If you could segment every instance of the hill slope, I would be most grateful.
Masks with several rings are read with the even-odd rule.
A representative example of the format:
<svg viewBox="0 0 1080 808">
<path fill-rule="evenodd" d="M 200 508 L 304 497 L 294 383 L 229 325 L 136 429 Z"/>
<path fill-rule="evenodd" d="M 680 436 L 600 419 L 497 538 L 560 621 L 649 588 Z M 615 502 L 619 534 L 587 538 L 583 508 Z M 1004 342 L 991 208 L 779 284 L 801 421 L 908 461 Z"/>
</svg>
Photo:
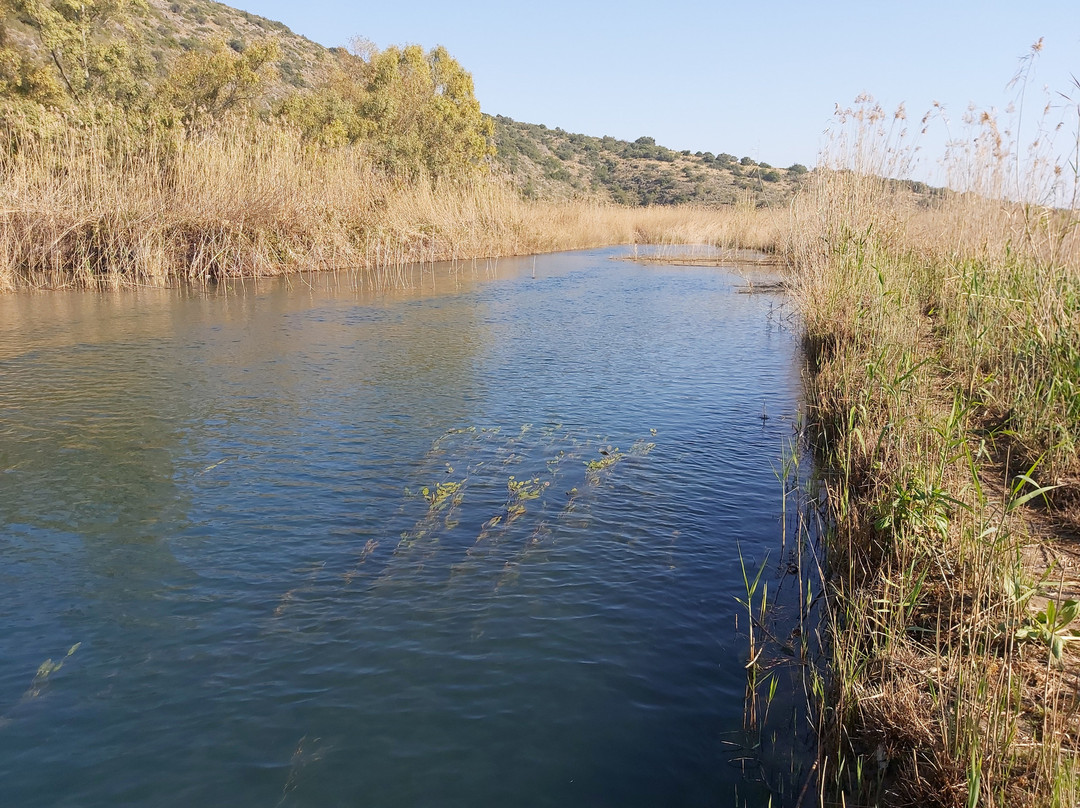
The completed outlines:
<svg viewBox="0 0 1080 808">
<path fill-rule="evenodd" d="M 495 116 L 495 134 L 498 166 L 526 196 L 548 198 L 595 196 L 630 205 L 701 203 L 713 205 L 731 204 L 748 197 L 760 205 L 778 203 L 794 195 L 808 171 L 799 164 L 782 170 L 744 157 L 740 160 L 729 154 L 676 152 L 656 144 L 651 136 L 632 141 L 568 133 L 562 129 L 518 122 L 502 116 Z"/>
<path fill-rule="evenodd" d="M 494 116 L 496 153 L 493 168 L 529 199 L 597 198 L 633 206 L 693 203 L 724 206 L 746 198 L 759 205 L 776 204 L 792 196 L 807 170 L 801 165 L 783 169 L 726 154 L 675 152 L 644 136 L 633 142 L 573 133 Z M 146 87 L 158 83 L 184 54 L 227 46 L 240 55 L 255 44 L 272 39 L 278 43 L 277 58 L 263 70 L 257 105 L 267 114 L 289 95 L 322 85 L 342 51 L 325 47 L 293 32 L 284 24 L 210 0 L 146 0 L 145 11 L 124 14 L 123 23 L 111 21 L 109 31 L 133 50 L 134 79 Z M 0 14 L 0 46 L 7 40 L 51 70 L 40 36 L 16 13 Z"/>
<path fill-rule="evenodd" d="M 253 42 L 272 37 L 280 44 L 280 54 L 267 86 L 268 95 L 277 99 L 291 91 L 309 86 L 317 73 L 332 61 L 332 51 L 294 32 L 284 24 L 210 0 L 148 0 L 149 13 L 138 21 L 145 42 L 154 60 L 163 67 L 180 53 L 205 48 L 216 40 L 223 41 L 239 53 Z"/>
</svg>

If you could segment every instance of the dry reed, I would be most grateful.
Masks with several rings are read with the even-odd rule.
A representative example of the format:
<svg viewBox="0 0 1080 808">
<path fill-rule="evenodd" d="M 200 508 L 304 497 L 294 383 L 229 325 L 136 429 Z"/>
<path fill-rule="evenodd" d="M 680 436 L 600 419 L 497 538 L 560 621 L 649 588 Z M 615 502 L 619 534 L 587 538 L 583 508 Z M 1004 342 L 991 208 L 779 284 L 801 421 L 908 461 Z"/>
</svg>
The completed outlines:
<svg viewBox="0 0 1080 808">
<path fill-rule="evenodd" d="M 183 281 L 205 283 L 228 277 L 343 268 L 365 269 L 419 262 L 530 254 L 619 243 L 701 243 L 740 247 L 769 247 L 775 241 L 781 220 L 767 221 L 746 209 L 632 208 L 588 202 L 528 203 L 502 182 L 490 178 L 466 182 L 397 182 L 372 168 L 359 148 L 318 149 L 282 128 L 241 121 L 204 133 L 186 133 L 128 148 L 119 132 L 107 128 L 63 131 L 17 144 L 0 158 L 0 289 L 174 284 Z"/>
<path fill-rule="evenodd" d="M 1079 794 L 1076 656 L 1066 647 L 1059 662 L 1047 642 L 1032 641 L 1039 623 L 1035 605 L 1067 598 L 1066 576 L 1022 563 L 1033 526 L 1075 525 L 1080 461 L 1080 242 L 1077 212 L 973 193 L 913 194 L 908 185 L 884 178 L 904 172 L 912 153 L 898 133 L 903 118 L 867 104 L 846 115 L 827 162 L 794 207 L 788 250 L 795 268 L 789 281 L 802 309 L 809 360 L 808 407 L 826 477 L 829 514 L 829 621 L 832 655 L 830 685 L 821 703 L 825 780 L 843 803 L 963 806 L 1076 805 Z M 999 148 L 967 155 L 956 169 L 985 191 L 999 189 L 1010 167 L 996 163 L 1015 151 Z M 993 120 L 982 119 L 988 140 L 998 136 Z"/>
</svg>

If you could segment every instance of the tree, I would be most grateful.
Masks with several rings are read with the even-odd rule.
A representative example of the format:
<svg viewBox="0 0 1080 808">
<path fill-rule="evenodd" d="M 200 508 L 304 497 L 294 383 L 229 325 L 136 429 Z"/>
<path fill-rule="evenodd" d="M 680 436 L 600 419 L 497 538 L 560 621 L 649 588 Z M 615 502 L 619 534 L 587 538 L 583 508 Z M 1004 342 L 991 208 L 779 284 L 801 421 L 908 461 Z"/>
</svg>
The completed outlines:
<svg viewBox="0 0 1080 808">
<path fill-rule="evenodd" d="M 488 157 L 494 155 L 493 122 L 482 115 L 470 74 L 440 46 L 426 52 L 417 45 L 381 50 L 365 40 L 354 40 L 349 52 L 339 52 L 336 65 L 315 90 L 290 96 L 280 105 L 279 114 L 298 128 L 310 139 L 328 145 L 362 142 L 375 162 L 390 173 L 411 178 L 423 175 L 434 177 L 455 176 L 486 169 Z"/>
<path fill-rule="evenodd" d="M 277 39 L 269 38 L 238 49 L 227 45 L 224 40 L 216 40 L 208 51 L 189 51 L 179 59 L 165 81 L 158 89 L 158 101 L 167 109 L 177 113 L 184 124 L 190 125 L 205 116 L 216 118 L 228 112 L 249 105 L 259 97 L 265 72 L 281 52 Z"/>
<path fill-rule="evenodd" d="M 332 49 L 336 61 L 324 73 L 321 80 L 315 88 L 309 91 L 294 93 L 286 98 L 277 109 L 277 115 L 300 130 L 305 138 L 323 145 L 334 147 L 363 140 L 366 131 L 361 115 L 361 108 L 365 100 L 369 75 L 367 64 L 360 57 L 341 49 Z"/>
<path fill-rule="evenodd" d="M 135 47 L 131 36 L 125 36 L 134 14 L 145 12 L 147 8 L 145 0 L 5 0 L 8 9 L 36 33 L 47 61 L 54 67 L 60 86 L 70 99 L 78 103 L 99 98 L 124 102 L 131 100 L 141 92 L 140 81 L 147 71 L 147 63 Z"/>
<path fill-rule="evenodd" d="M 9 99 L 21 99 L 48 106 L 56 106 L 62 103 L 66 97 L 65 92 L 53 70 L 36 60 L 9 40 L 5 20 L 14 12 L 9 1 L 0 0 L 0 98 Z"/>
<path fill-rule="evenodd" d="M 438 176 L 466 173 L 486 166 L 486 158 L 494 154 L 492 122 L 483 116 L 475 96 L 472 77 L 443 47 L 437 47 L 426 53 L 419 46 L 411 45 L 401 49 L 392 47 L 380 52 L 374 49 L 358 52 L 370 71 L 367 92 L 360 108 L 366 137 L 371 142 L 376 160 L 393 173 L 414 176 L 423 173 Z"/>
</svg>

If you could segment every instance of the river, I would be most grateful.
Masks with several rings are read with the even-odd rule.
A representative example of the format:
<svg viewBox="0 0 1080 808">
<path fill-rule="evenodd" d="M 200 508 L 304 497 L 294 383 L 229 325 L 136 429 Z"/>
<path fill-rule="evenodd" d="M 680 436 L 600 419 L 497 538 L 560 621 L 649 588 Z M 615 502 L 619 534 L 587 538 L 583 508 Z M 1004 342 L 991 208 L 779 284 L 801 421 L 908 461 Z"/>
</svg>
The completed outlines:
<svg viewBox="0 0 1080 808">
<path fill-rule="evenodd" d="M 736 597 L 745 597 L 740 551 L 751 569 L 778 545 L 781 529 L 780 459 L 790 441 L 800 393 L 797 336 L 784 327 L 778 296 L 737 294 L 741 279 L 727 269 L 617 262 L 624 248 L 414 269 L 382 285 L 348 273 L 242 282 L 210 289 L 61 292 L 0 296 L 0 803 L 12 806 L 674 806 L 765 805 L 769 793 L 740 767 L 747 642 Z"/>
</svg>

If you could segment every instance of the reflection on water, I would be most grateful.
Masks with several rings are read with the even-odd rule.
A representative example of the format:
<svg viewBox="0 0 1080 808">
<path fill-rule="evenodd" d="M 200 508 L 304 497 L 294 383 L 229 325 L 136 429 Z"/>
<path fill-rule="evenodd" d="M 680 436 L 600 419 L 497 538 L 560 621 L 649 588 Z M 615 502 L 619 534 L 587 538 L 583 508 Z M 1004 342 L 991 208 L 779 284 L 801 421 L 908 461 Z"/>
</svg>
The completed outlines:
<svg viewBox="0 0 1080 808">
<path fill-rule="evenodd" d="M 670 805 L 765 804 L 766 792 L 732 765 L 732 744 L 740 745 L 745 649 L 734 623 L 743 580 L 736 545 L 755 564 L 778 539 L 781 489 L 773 469 L 790 433 L 798 386 L 794 341 L 768 314 L 776 298 L 734 294 L 739 279 L 722 270 L 614 262 L 602 251 L 417 270 L 407 291 L 345 274 L 239 284 L 215 290 L 0 297 L 0 575 L 4 592 L 0 638 L 0 776 L 7 805 L 356 805 Z"/>
</svg>

